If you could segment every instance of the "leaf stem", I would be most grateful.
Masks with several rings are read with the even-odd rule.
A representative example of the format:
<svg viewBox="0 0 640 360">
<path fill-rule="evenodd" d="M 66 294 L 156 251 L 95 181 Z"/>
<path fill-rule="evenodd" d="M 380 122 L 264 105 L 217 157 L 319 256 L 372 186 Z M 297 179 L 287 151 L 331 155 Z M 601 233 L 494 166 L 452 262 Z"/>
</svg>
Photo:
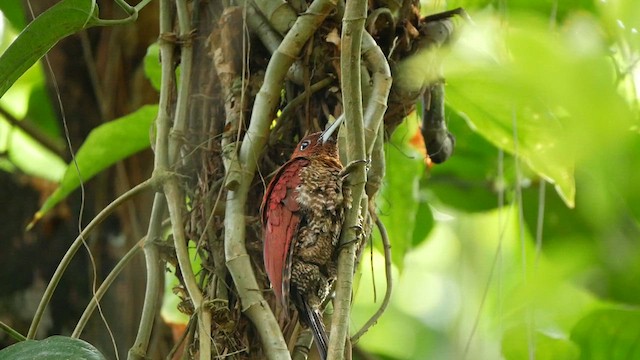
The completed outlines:
<svg viewBox="0 0 640 360">
<path fill-rule="evenodd" d="M 2 330 L 8 334 L 10 336 L 16 340 L 21 342 L 27 340 L 27 337 L 26 337 L 8 325 L 1 321 L 0 322 L 0 330 Z"/>
</svg>

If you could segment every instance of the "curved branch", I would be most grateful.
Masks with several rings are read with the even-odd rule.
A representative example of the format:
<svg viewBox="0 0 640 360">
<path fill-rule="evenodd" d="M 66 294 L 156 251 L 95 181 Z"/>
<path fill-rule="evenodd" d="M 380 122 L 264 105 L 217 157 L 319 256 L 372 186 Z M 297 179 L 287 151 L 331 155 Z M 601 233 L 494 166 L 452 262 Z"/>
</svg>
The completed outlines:
<svg viewBox="0 0 640 360">
<path fill-rule="evenodd" d="M 384 298 L 378 310 L 374 314 L 363 326 L 358 332 L 351 337 L 351 343 L 356 344 L 362 336 L 368 331 L 371 326 L 375 325 L 388 306 L 391 297 L 392 289 L 392 270 L 391 247 L 387 232 L 385 227 L 381 220 L 375 215 L 375 222 L 380 232 L 384 249 L 385 263 L 386 289 Z"/>
<path fill-rule="evenodd" d="M 129 263 L 143 248 L 143 246 L 146 241 L 146 235 L 133 247 L 125 255 L 116 265 L 105 279 L 97 290 L 89 303 L 85 309 L 72 334 L 71 335 L 72 338 L 79 338 L 87 323 L 100 300 L 121 272 Z"/>
<path fill-rule="evenodd" d="M 211 358 L 211 314 L 203 306 L 204 297 L 198 285 L 192 268 L 188 250 L 188 242 L 183 223 L 183 210 L 185 202 L 185 196 L 183 190 L 179 187 L 175 176 L 171 176 L 165 183 L 163 188 L 168 206 L 176 255 L 185 286 L 197 314 L 197 327 L 199 338 L 199 357 L 204 360 Z M 177 95 L 173 125 L 168 140 L 168 166 L 172 168 L 179 167 L 181 145 L 183 140 L 187 124 L 187 117 L 193 59 L 192 32 L 190 17 L 186 0 L 176 0 L 176 5 L 179 33 L 181 58 L 180 59 L 181 74 L 177 90 Z"/>
<path fill-rule="evenodd" d="M 184 282 L 186 288 L 198 316 L 199 352 L 200 360 L 210 359 L 211 353 L 210 328 L 211 330 L 211 315 L 203 308 L 203 295 L 198 286 L 191 264 L 188 251 L 188 242 L 182 222 L 183 218 L 182 213 L 182 209 L 185 198 L 174 177 L 168 180 L 164 188 L 169 210 L 172 225 L 172 229 L 177 258 Z"/>
<path fill-rule="evenodd" d="M 285 0 L 255 0 L 254 2 L 256 6 L 269 22 L 280 34 L 284 35 L 289 30 L 296 19 L 296 13 Z"/>
<path fill-rule="evenodd" d="M 345 343 L 348 331 L 352 292 L 356 250 L 356 244 L 360 242 L 361 230 L 360 220 L 362 212 L 362 201 L 367 206 L 364 188 L 366 181 L 366 171 L 364 162 L 360 162 L 354 166 L 354 170 L 349 175 L 348 183 L 352 196 L 352 207 L 347 210 L 340 240 L 340 248 L 338 260 L 338 277 L 336 283 L 336 291 L 329 343 L 328 359 L 340 359 L 344 358 Z M 346 3 L 345 14 L 343 20 L 341 47 L 341 55 L 342 93 L 348 143 L 347 161 L 351 162 L 364 160 L 366 156 L 366 151 L 362 102 L 362 93 L 360 71 L 361 46 L 366 16 L 367 2 L 362 0 L 353 0 Z"/>
<path fill-rule="evenodd" d="M 5 332 L 11 337 L 17 341 L 23 341 L 27 340 L 27 338 L 11 327 L 7 324 L 3 323 L 5 322 L 0 321 L 0 330 L 1 330 Z"/>
<path fill-rule="evenodd" d="M 373 150 L 373 145 L 377 136 L 379 126 L 383 119 L 387 107 L 388 97 L 392 84 L 392 80 L 390 67 L 382 51 L 373 38 L 369 33 L 364 32 L 362 39 L 362 53 L 366 66 L 372 73 L 373 85 L 373 89 L 365 110 L 364 119 L 367 156 L 370 157 Z"/>
<path fill-rule="evenodd" d="M 144 250 L 147 278 L 143 308 L 136 338 L 128 353 L 129 360 L 146 358 L 147 350 L 155 318 L 158 311 L 158 304 L 164 275 L 164 271 L 155 240 L 161 237 L 161 229 L 162 217 L 166 207 L 166 200 L 163 194 L 155 193 Z M 172 31 L 172 15 L 171 2 L 167 0 L 160 0 L 160 9 L 159 42 L 161 61 L 161 82 L 158 111 L 156 122 L 156 134 L 154 166 L 153 178 L 168 168 L 169 160 L 168 141 L 170 122 L 168 109 L 170 105 L 171 90 L 174 85 L 174 44 L 166 39 L 167 35 Z"/>
<path fill-rule="evenodd" d="M 276 319 L 262 295 L 250 262 L 245 245 L 245 206 L 250 185 L 254 177 L 258 160 L 267 141 L 270 123 L 274 117 L 284 79 L 288 69 L 295 60 L 305 43 L 316 30 L 335 5 L 337 0 L 315 0 L 310 6 L 307 12 L 299 17 L 287 34 L 268 64 L 263 85 L 256 97 L 248 130 L 244 137 L 238 159 L 244 174 L 236 190 L 230 190 L 227 195 L 226 215 L 224 220 L 225 230 L 225 255 L 228 269 L 236 285 L 242 306 L 242 310 L 252 322 L 260 335 L 265 353 L 269 359 L 283 359 L 291 358 Z"/>
<path fill-rule="evenodd" d="M 36 311 L 27 335 L 27 339 L 34 339 L 36 335 L 39 325 L 45 310 L 61 278 L 76 252 L 81 247 L 88 235 L 118 207 L 123 203 L 128 200 L 151 187 L 154 182 L 154 178 L 147 180 L 131 189 L 116 199 L 104 208 L 83 230 L 71 245 L 58 265 L 45 291 Z"/>
</svg>

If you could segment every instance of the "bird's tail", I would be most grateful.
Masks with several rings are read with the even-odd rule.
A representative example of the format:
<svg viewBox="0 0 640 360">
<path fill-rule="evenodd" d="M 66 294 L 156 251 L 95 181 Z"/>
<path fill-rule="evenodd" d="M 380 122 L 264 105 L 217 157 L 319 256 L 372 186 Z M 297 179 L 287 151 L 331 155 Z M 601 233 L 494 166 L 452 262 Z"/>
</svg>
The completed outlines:
<svg viewBox="0 0 640 360">
<path fill-rule="evenodd" d="M 328 346 L 328 336 L 325 329 L 321 314 L 318 309 L 313 309 L 303 297 L 298 294 L 299 298 L 299 302 L 302 308 L 299 315 L 300 315 L 302 321 L 311 328 L 316 345 L 321 359 L 324 360 L 327 358 Z"/>
</svg>

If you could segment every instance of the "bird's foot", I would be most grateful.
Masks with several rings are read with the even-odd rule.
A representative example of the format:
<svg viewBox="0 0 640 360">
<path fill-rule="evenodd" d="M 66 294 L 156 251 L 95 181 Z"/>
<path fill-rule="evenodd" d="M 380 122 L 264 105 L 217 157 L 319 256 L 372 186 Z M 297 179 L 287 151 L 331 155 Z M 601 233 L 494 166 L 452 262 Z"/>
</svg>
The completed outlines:
<svg viewBox="0 0 640 360">
<path fill-rule="evenodd" d="M 355 160 L 350 162 L 341 170 L 339 174 L 340 176 L 343 180 L 351 173 L 356 169 L 356 166 L 364 164 L 366 166 L 367 170 L 371 163 L 370 159 L 361 159 L 359 160 Z"/>
</svg>

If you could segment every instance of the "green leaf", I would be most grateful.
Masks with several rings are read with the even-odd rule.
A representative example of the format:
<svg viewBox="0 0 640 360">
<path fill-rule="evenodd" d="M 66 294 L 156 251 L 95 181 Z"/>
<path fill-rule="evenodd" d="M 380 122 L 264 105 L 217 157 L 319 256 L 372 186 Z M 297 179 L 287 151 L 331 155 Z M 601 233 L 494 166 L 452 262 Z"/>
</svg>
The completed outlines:
<svg viewBox="0 0 640 360">
<path fill-rule="evenodd" d="M 385 150 L 386 164 L 385 181 L 381 193 L 378 197 L 379 215 L 387 230 L 392 248 L 392 260 L 395 265 L 401 269 L 405 254 L 411 247 L 414 236 L 414 227 L 432 226 L 432 219 L 417 218 L 418 209 L 419 183 L 425 172 L 424 156 L 407 144 L 418 129 L 414 117 L 412 121 L 406 121 L 397 128 Z M 375 241 L 377 248 L 382 249 L 381 241 Z M 374 236 L 379 236 L 376 231 Z"/>
<path fill-rule="evenodd" d="M 143 63 L 144 71 L 145 75 L 155 89 L 159 91 L 161 86 L 161 73 L 162 75 L 160 60 L 160 50 L 159 45 L 157 42 L 150 45 L 147 49 L 144 59 Z"/>
<path fill-rule="evenodd" d="M 50 98 L 43 81 L 42 83 L 34 84 L 29 97 L 27 114 L 25 117 L 32 121 L 37 128 L 54 139 L 59 139 L 60 143 L 64 145 L 60 124 L 53 110 Z"/>
<path fill-rule="evenodd" d="M 535 172 L 553 184 L 567 205 L 573 208 L 575 196 L 574 165 L 576 161 L 588 161 L 593 154 L 609 147 L 619 146 L 623 137 L 628 136 L 632 124 L 630 111 L 617 91 L 607 51 L 592 20 L 586 16 L 575 21 L 578 25 L 560 35 L 550 32 L 547 20 L 514 14 L 510 19 L 508 30 L 493 20 L 478 19 L 477 26 L 468 28 L 452 55 L 445 63 L 447 82 L 447 99 L 450 105 L 465 115 L 476 131 L 496 146 L 518 156 Z M 603 123 L 602 119 L 616 120 Z"/>
<path fill-rule="evenodd" d="M 0 57 L 0 98 L 9 89 L 18 78 L 48 51 L 61 39 L 78 31 L 90 27 L 97 18 L 98 10 L 94 0 L 63 0 L 40 15 L 26 27 L 4 53 Z"/>
<path fill-rule="evenodd" d="M 490 210 L 498 206 L 498 194 L 497 189 L 504 184 L 499 184 L 498 173 L 498 149 L 492 144 L 469 127 L 465 118 L 461 117 L 452 107 L 446 107 L 449 131 L 457 138 L 453 156 L 444 163 L 434 165 L 430 171 L 430 177 L 422 182 L 421 189 L 436 197 L 435 206 L 440 203 L 449 207 L 467 212 L 477 212 Z M 507 174 L 508 164 L 512 163 L 511 157 L 505 156 L 505 178 Z"/>
<path fill-rule="evenodd" d="M 26 25 L 25 20 L 25 15 L 23 9 L 23 4 L 22 0 L 4 0 L 0 2 L 0 10 L 5 17 L 11 24 L 13 27 L 19 31 L 23 29 Z"/>
<path fill-rule="evenodd" d="M 28 340 L 17 343 L 4 349 L 0 350 L 0 358 L 7 360 L 25 360 L 29 359 L 60 360 L 72 359 L 83 360 L 105 360 L 106 358 L 94 347 L 90 344 L 80 339 L 76 339 L 62 336 L 53 336 L 43 340 Z"/>
<path fill-rule="evenodd" d="M 622 359 L 636 359 L 640 358 L 640 342 L 637 341 L 640 337 L 640 311 L 633 309 L 600 309 L 590 313 L 578 322 L 573 329 L 570 338 L 582 348 L 580 359 L 586 360 L 591 359 L 624 360 Z"/>
<path fill-rule="evenodd" d="M 13 165 L 26 174 L 46 179 L 50 181 L 57 181 L 61 177 L 65 170 L 66 165 L 63 159 L 62 159 L 52 152 L 45 148 L 24 132 L 16 130 L 12 132 L 11 140 L 7 149 L 8 157 Z M 1 123 L 0 123 L 0 132 L 9 126 Z"/>
<path fill-rule="evenodd" d="M 418 246 L 424 241 L 426 240 L 428 235 L 433 229 L 435 223 L 432 210 L 430 205 L 425 196 L 419 196 L 418 203 L 418 207 L 416 211 L 416 225 L 414 226 L 411 244 L 411 248 L 414 248 Z"/>
<path fill-rule="evenodd" d="M 531 358 L 530 354 L 534 354 L 536 360 L 575 360 L 579 358 L 580 350 L 574 343 L 567 339 L 549 334 L 539 331 L 534 331 L 529 337 L 528 330 L 524 327 L 518 327 L 505 332 L 502 344 L 502 352 L 506 360 L 518 360 Z"/>
<path fill-rule="evenodd" d="M 175 266 L 168 263 L 166 266 L 169 273 L 165 278 L 165 283 L 161 308 L 160 315 L 167 324 L 178 324 L 187 325 L 189 321 L 190 317 L 179 309 L 182 300 L 178 293 L 174 292 L 174 289 L 181 286 L 181 283 L 177 276 Z M 202 275 L 202 258 L 199 256 L 198 251 L 194 242 L 189 242 L 188 251 L 192 270 L 199 282 Z"/>
<path fill-rule="evenodd" d="M 113 164 L 130 156 L 150 146 L 149 130 L 156 116 L 158 109 L 157 105 L 147 105 L 128 115 L 102 125 L 92 130 L 88 137 L 76 154 L 76 159 L 83 181 L 87 181 L 95 175 Z M 79 186 L 80 182 L 75 165 L 71 162 L 68 166 L 58 188 L 45 202 L 39 211 L 35 214 L 34 222 L 38 220 L 49 210 Z"/>
</svg>

